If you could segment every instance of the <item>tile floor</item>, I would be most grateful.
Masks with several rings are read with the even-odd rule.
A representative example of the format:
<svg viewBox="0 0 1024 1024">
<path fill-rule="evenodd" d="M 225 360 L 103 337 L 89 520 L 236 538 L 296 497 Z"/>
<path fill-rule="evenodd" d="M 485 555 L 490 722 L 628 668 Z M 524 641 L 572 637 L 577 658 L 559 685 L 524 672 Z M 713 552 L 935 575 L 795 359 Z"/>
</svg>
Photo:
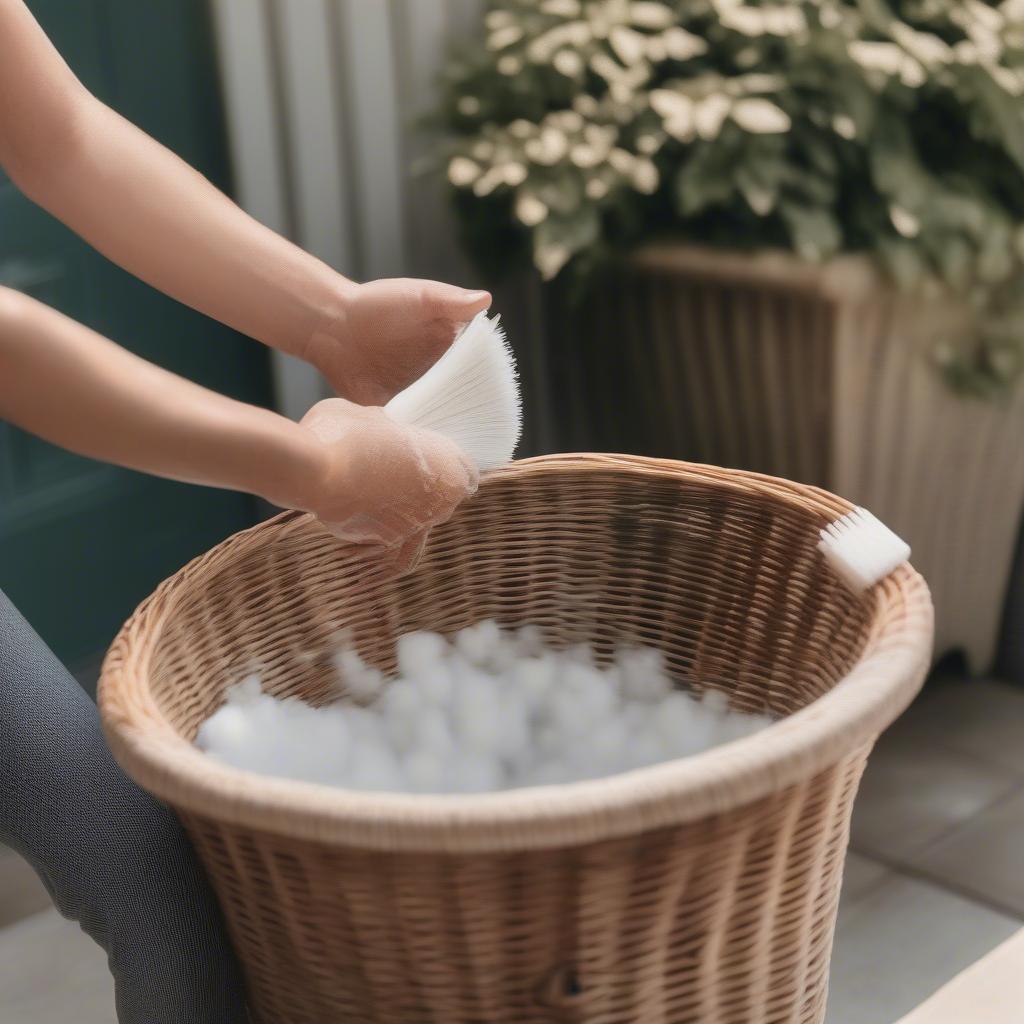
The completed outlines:
<svg viewBox="0 0 1024 1024">
<path fill-rule="evenodd" d="M 883 737 L 871 760 L 857 804 L 834 954 L 827 1024 L 892 1024 L 947 980 L 1024 925 L 1024 692 L 997 683 L 952 681 L 932 684 L 912 709 Z M 37 878 L 14 855 L 0 851 L 0 1021 L 16 1024 L 111 1024 L 114 1019 L 112 993 L 103 955 L 75 926 L 58 918 Z"/>
</svg>

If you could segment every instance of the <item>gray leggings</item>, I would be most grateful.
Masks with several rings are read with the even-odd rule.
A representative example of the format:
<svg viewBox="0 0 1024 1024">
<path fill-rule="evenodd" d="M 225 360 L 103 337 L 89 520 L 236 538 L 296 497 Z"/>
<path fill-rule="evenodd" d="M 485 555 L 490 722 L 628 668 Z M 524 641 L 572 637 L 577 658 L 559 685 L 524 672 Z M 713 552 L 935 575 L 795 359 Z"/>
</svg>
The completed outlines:
<svg viewBox="0 0 1024 1024">
<path fill-rule="evenodd" d="M 246 1019 L 242 981 L 214 897 L 176 817 L 127 778 L 113 760 L 104 741 L 95 704 L 0 591 L 0 839 L 25 857 L 38 873 L 62 915 L 76 921 L 106 952 L 115 983 L 117 1014 L 121 1024 L 243 1024 Z"/>
</svg>

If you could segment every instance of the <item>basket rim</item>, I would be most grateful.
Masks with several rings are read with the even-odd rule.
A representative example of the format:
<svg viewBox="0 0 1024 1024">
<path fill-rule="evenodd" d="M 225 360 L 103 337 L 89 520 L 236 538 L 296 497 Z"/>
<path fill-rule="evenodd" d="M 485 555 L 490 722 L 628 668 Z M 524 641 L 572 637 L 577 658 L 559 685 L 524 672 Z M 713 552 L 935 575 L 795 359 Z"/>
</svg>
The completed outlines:
<svg viewBox="0 0 1024 1024">
<path fill-rule="evenodd" d="M 908 563 L 874 586 L 866 598 L 876 601 L 871 631 L 861 657 L 848 676 L 807 707 L 750 736 L 689 757 L 599 779 L 475 795 L 429 795 L 362 792 L 246 772 L 215 762 L 178 734 L 158 708 L 145 682 L 150 658 L 164 626 L 192 575 L 222 566 L 269 535 L 297 529 L 309 518 L 302 513 L 286 512 L 230 537 L 163 582 L 128 618 L 104 659 L 98 691 L 103 727 L 114 756 L 137 782 L 181 812 L 240 827 L 323 843 L 383 851 L 456 852 L 505 852 L 591 843 L 713 816 L 795 785 L 867 746 L 905 709 L 922 684 L 931 656 L 933 612 L 928 587 Z M 487 475 L 481 486 L 526 474 L 623 472 L 679 480 L 778 500 L 812 513 L 824 525 L 853 507 L 828 491 L 756 473 L 640 456 L 575 453 L 524 459 Z"/>
</svg>

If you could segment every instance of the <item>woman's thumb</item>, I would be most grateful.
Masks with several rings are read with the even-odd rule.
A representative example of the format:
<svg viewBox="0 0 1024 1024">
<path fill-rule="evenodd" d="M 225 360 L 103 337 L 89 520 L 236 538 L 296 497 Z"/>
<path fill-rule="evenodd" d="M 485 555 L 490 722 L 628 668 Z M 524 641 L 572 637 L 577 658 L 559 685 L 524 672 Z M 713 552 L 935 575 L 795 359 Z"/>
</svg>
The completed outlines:
<svg viewBox="0 0 1024 1024">
<path fill-rule="evenodd" d="M 432 290 L 433 294 L 430 296 L 432 303 L 439 312 L 456 320 L 468 320 L 477 313 L 489 307 L 493 298 L 487 290 L 468 290 L 457 286 L 438 283 Z"/>
</svg>

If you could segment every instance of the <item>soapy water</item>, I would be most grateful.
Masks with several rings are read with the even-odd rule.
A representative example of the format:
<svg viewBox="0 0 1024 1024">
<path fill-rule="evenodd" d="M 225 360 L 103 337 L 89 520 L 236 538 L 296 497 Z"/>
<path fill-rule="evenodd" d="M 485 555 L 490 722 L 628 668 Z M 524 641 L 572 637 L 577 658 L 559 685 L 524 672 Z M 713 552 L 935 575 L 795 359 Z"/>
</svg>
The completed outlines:
<svg viewBox="0 0 1024 1024">
<path fill-rule="evenodd" d="M 316 708 L 297 697 L 278 698 L 264 693 L 257 673 L 228 689 L 225 703 L 200 727 L 196 746 L 223 763 L 253 772 L 359 790 L 444 794 L 468 794 L 599 778 L 698 753 L 753 733 L 771 724 L 770 717 L 731 709 L 723 692 L 709 688 L 702 695 L 675 689 L 658 649 L 623 646 L 609 665 L 599 667 L 588 645 L 557 650 L 546 647 L 536 626 L 503 631 L 490 619 L 458 631 L 450 641 L 437 633 L 413 632 L 397 641 L 398 676 L 389 681 L 348 646 L 334 656 L 339 698 Z"/>
</svg>

